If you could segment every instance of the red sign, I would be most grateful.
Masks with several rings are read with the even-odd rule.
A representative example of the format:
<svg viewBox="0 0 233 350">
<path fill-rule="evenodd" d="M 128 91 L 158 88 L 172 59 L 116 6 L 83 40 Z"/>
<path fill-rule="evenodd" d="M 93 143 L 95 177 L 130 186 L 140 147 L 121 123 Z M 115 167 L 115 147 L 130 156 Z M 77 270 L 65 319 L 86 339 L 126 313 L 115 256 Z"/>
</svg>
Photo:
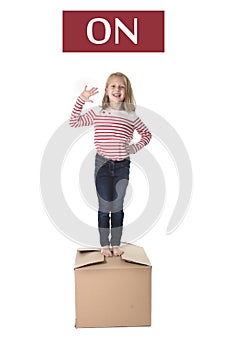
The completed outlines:
<svg viewBox="0 0 233 350">
<path fill-rule="evenodd" d="M 63 52 L 164 52 L 164 11 L 63 11 Z"/>
</svg>

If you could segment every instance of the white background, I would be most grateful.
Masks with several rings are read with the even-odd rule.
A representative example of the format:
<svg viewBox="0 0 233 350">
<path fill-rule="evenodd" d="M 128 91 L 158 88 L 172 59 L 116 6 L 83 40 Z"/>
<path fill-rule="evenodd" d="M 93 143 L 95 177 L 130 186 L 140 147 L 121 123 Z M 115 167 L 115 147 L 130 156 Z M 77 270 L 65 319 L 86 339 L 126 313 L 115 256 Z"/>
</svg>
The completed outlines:
<svg viewBox="0 0 233 350">
<path fill-rule="evenodd" d="M 115 4 L 104 0 L 97 6 L 95 1 L 91 0 L 86 4 L 75 1 L 46 1 L 37 2 L 21 1 L 10 1 L 1 8 L 1 136 L 1 250 L 0 254 L 1 282 L 0 316 L 1 320 L 1 349 L 48 349 L 106 348 L 117 349 L 122 346 L 140 350 L 146 345 L 147 349 L 232 349 L 233 307 L 232 256 L 232 147 L 232 61 L 232 18 L 229 1 L 154 1 L 151 7 L 151 1 L 145 0 L 131 6 L 120 0 Z M 41 158 L 48 141 L 57 128 L 68 118 L 76 97 L 85 83 L 96 85 L 102 90 L 109 72 L 122 71 L 131 78 L 138 104 L 154 110 L 161 115 L 177 130 L 188 150 L 193 165 L 194 183 L 192 202 L 184 221 L 172 235 L 166 236 L 165 231 L 171 210 L 169 206 L 169 198 L 174 201 L 172 188 L 177 186 L 177 180 L 173 165 L 165 151 L 158 144 L 158 158 L 162 163 L 168 184 L 168 202 L 163 216 L 155 228 L 136 243 L 145 247 L 153 266 L 153 326 L 146 328 L 74 329 L 74 291 L 73 266 L 77 245 L 60 234 L 50 221 L 44 210 L 40 195 L 39 179 Z M 150 54 L 143 53 L 133 54 L 62 54 L 62 10 L 82 10 L 166 10 L 166 52 Z"/>
</svg>

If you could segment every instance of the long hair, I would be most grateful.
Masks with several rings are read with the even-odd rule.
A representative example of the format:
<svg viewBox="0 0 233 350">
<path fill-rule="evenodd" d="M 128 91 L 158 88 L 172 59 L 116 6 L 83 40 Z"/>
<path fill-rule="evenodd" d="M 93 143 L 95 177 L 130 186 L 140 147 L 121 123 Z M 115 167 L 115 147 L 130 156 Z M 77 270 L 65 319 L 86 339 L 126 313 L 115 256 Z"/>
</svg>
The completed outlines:
<svg viewBox="0 0 233 350">
<path fill-rule="evenodd" d="M 126 91 L 125 98 L 122 104 L 122 109 L 128 111 L 126 112 L 131 112 L 135 111 L 135 101 L 132 88 L 130 81 L 126 75 L 122 73 L 118 72 L 114 73 L 112 73 L 108 78 L 106 82 L 106 86 L 105 87 L 107 88 L 109 84 L 109 80 L 113 77 L 115 76 L 123 78 L 126 86 Z M 102 102 L 102 108 L 105 109 L 109 107 L 110 105 L 109 98 L 105 90 L 105 93 Z"/>
</svg>

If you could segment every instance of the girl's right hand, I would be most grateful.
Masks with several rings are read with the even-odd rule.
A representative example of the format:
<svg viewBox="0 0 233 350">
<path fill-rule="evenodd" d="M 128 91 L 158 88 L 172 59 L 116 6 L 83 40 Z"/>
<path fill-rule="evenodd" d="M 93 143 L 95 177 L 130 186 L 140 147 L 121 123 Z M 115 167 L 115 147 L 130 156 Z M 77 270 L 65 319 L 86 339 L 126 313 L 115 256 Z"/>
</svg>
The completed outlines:
<svg viewBox="0 0 233 350">
<path fill-rule="evenodd" d="M 89 90 L 87 90 L 87 85 L 86 85 L 83 92 L 80 95 L 81 98 L 86 102 L 94 102 L 89 98 L 92 96 L 98 93 L 98 88 L 96 88 L 94 87 Z"/>
</svg>

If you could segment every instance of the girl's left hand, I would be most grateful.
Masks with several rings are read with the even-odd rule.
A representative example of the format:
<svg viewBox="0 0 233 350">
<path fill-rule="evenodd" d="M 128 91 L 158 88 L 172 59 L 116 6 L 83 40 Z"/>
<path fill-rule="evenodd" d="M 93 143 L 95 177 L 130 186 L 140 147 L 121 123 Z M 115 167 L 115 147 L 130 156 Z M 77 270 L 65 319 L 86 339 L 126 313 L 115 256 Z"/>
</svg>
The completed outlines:
<svg viewBox="0 0 233 350">
<path fill-rule="evenodd" d="M 125 148 L 127 152 L 129 155 L 134 153 L 134 150 L 132 144 L 131 145 L 128 143 L 126 143 L 125 146 Z"/>
</svg>

